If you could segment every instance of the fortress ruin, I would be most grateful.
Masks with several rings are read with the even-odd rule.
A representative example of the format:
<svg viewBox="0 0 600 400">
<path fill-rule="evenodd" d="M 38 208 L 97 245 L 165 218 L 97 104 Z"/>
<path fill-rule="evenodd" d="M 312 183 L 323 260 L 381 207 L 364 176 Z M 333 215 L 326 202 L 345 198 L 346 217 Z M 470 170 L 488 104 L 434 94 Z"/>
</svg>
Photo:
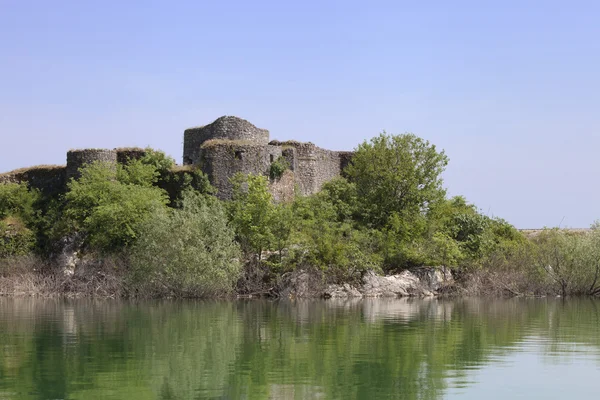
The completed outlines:
<svg viewBox="0 0 600 400">
<path fill-rule="evenodd" d="M 324 183 L 340 175 L 351 159 L 353 152 L 332 151 L 320 148 L 312 143 L 270 141 L 269 130 L 258 128 L 246 120 L 232 116 L 224 116 L 207 125 L 184 130 L 183 161 L 184 166 L 198 167 L 207 174 L 211 183 L 218 190 L 217 196 L 222 199 L 229 199 L 232 195 L 232 185 L 229 179 L 237 173 L 270 176 L 273 163 L 285 163 L 287 168 L 282 175 L 270 180 L 270 189 L 277 202 L 293 198 L 294 194 L 309 195 L 318 192 Z M 67 153 L 66 166 L 41 166 L 17 170 L 0 175 L 0 182 L 25 182 L 45 192 L 59 192 L 65 188 L 67 180 L 79 177 L 79 168 L 91 162 L 98 161 L 113 163 L 124 163 L 131 158 L 138 158 L 144 154 L 144 150 L 136 148 L 122 149 L 94 149 L 72 150 Z"/>
</svg>

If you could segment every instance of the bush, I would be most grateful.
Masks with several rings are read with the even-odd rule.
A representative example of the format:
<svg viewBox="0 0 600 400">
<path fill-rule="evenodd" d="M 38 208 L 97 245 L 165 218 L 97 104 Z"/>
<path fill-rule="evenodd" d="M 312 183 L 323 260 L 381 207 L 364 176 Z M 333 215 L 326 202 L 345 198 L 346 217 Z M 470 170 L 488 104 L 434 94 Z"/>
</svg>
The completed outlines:
<svg viewBox="0 0 600 400">
<path fill-rule="evenodd" d="M 240 256 L 239 247 L 235 241 L 233 230 L 228 226 L 225 210 L 218 200 L 189 191 L 184 194 L 181 209 L 159 209 L 141 225 L 138 239 L 131 250 L 131 282 L 140 295 L 166 295 L 178 297 L 195 297 L 216 296 L 230 293 L 240 274 Z"/>
<path fill-rule="evenodd" d="M 234 193 L 232 201 L 228 203 L 229 215 L 238 240 L 245 254 L 254 254 L 260 263 L 264 251 L 271 248 L 275 240 L 273 229 L 274 205 L 272 196 L 268 189 L 268 181 L 264 176 L 236 174 L 232 179 Z"/>
<path fill-rule="evenodd" d="M 26 255 L 32 251 L 36 243 L 34 233 L 25 226 L 22 220 L 16 217 L 6 217 L 0 221 L 0 257 L 16 256 L 21 255 Z"/>
<path fill-rule="evenodd" d="M 598 294 L 600 290 L 599 286 L 600 272 L 600 231 L 593 229 L 591 233 L 571 232 L 555 228 L 547 230 L 539 234 L 533 241 L 536 246 L 534 265 L 547 276 L 549 280 L 558 286 L 561 295 L 576 294 Z"/>
<path fill-rule="evenodd" d="M 181 208 L 182 198 L 183 194 L 189 190 L 193 190 L 201 194 L 210 195 L 216 194 L 216 189 L 210 183 L 208 176 L 201 170 L 199 166 L 189 167 L 188 166 L 172 170 L 158 181 L 157 185 L 163 189 L 168 193 L 170 201 L 169 205 L 176 208 Z"/>
<path fill-rule="evenodd" d="M 160 176 L 166 176 L 169 172 L 175 165 L 175 160 L 171 157 L 167 156 L 164 152 L 147 148 L 144 156 L 139 159 L 142 164 L 153 166 Z"/>
<path fill-rule="evenodd" d="M 97 161 L 81 169 L 81 179 L 71 181 L 68 185 L 69 190 L 65 196 L 66 203 L 64 215 L 70 225 L 70 231 L 84 231 L 87 235 L 86 242 L 94 248 L 107 252 L 113 252 L 131 244 L 138 236 L 138 227 L 149 218 L 158 210 L 166 208 L 167 199 L 166 194 L 162 189 L 152 186 L 133 184 L 134 179 L 128 180 L 130 170 L 126 169 L 117 173 L 112 166 Z M 124 183 L 117 180 L 117 174 L 122 177 Z"/>
<path fill-rule="evenodd" d="M 399 215 L 401 219 L 412 221 L 437 202 L 444 199 L 445 191 L 442 186 L 441 174 L 447 165 L 448 160 L 444 152 L 438 152 L 435 146 L 413 134 L 389 135 L 384 133 L 358 146 L 350 164 L 345 171 L 350 181 L 355 184 L 363 222 L 367 225 L 379 228 L 385 228 L 391 215 Z M 404 229 L 413 230 L 412 224 L 407 224 Z"/>
<path fill-rule="evenodd" d="M 289 262 L 296 266 L 304 266 L 316 267 L 327 273 L 327 277 L 334 282 L 342 282 L 359 278 L 363 272 L 370 269 L 379 270 L 382 260 L 378 253 L 377 241 L 372 231 L 355 229 L 350 222 L 337 222 L 338 209 L 318 196 L 314 196 L 306 198 L 298 198 L 294 204 L 294 213 L 296 220 L 292 241 L 294 247 Z"/>
<path fill-rule="evenodd" d="M 28 188 L 26 183 L 0 183 L 0 219 L 2 219 L 12 215 L 17 216 L 24 222 L 27 224 L 33 223 L 37 215 L 36 204 L 40 199 L 41 196 L 38 190 Z"/>
<path fill-rule="evenodd" d="M 279 179 L 284 173 L 290 167 L 288 162 L 284 157 L 280 156 L 275 161 L 271 163 L 270 168 L 269 175 L 272 180 Z"/>
</svg>

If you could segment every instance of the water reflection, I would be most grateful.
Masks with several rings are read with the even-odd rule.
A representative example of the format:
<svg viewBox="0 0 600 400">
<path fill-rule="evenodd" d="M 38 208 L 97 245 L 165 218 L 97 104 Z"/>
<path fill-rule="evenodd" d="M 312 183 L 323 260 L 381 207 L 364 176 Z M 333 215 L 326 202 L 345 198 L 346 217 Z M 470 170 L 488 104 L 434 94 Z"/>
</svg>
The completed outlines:
<svg viewBox="0 0 600 400">
<path fill-rule="evenodd" d="M 600 373 L 600 318 L 597 301 L 589 299 L 518 299 L 506 300 L 468 299 L 445 301 L 435 299 L 298 301 L 294 302 L 247 301 L 233 302 L 163 302 L 75 301 L 20 299 L 0 299 L 0 399 L 91 399 L 95 398 L 164 399 L 212 398 L 217 399 L 265 399 L 361 398 L 436 399 L 454 395 L 467 396 L 486 387 L 487 371 L 496 370 L 495 380 L 525 364 L 534 383 L 537 371 L 549 366 L 573 370 L 575 365 Z M 575 383 L 572 396 L 579 397 Z M 560 382 L 546 382 L 551 386 Z"/>
</svg>

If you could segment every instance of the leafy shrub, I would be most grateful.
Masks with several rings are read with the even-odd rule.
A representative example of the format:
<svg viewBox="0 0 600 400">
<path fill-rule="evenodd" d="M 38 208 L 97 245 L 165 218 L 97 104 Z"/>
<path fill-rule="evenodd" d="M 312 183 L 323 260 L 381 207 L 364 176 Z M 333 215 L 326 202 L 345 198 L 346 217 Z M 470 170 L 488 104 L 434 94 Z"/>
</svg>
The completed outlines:
<svg viewBox="0 0 600 400">
<path fill-rule="evenodd" d="M 167 175 L 170 170 L 175 166 L 175 160 L 162 151 L 149 148 L 145 148 L 145 155 L 138 160 L 145 165 L 150 165 L 154 167 L 157 172 L 162 176 Z"/>
<path fill-rule="evenodd" d="M 598 294 L 600 290 L 600 233 L 596 228 L 590 233 L 571 232 L 554 228 L 540 233 L 532 242 L 536 245 L 534 260 L 536 267 L 545 274 L 547 278 L 557 285 L 562 295 L 575 294 Z"/>
<path fill-rule="evenodd" d="M 264 176 L 236 174 L 232 179 L 233 187 L 233 199 L 228 205 L 230 219 L 236 233 L 237 238 L 246 254 L 255 254 L 260 262 L 262 258 L 262 253 L 271 247 L 275 239 L 272 227 L 274 207 L 272 196 L 268 189 L 268 181 Z"/>
<path fill-rule="evenodd" d="M 337 222 L 337 210 L 335 206 L 325 201 L 317 195 L 306 198 L 298 198 L 294 204 L 295 228 L 292 238 L 294 249 L 289 262 L 297 266 L 307 266 L 316 267 L 326 272 L 332 281 L 342 281 L 356 279 L 365 271 L 369 269 L 379 270 L 382 261 L 379 255 L 376 240 L 371 231 L 362 231 L 354 228 L 349 222 Z"/>
<path fill-rule="evenodd" d="M 119 164 L 117 170 L 117 180 L 122 183 L 125 184 L 144 186 L 148 187 L 153 185 L 158 181 L 160 174 L 154 165 L 144 163 L 142 160 L 130 160 L 127 164 L 123 165 Z"/>
<path fill-rule="evenodd" d="M 12 215 L 18 216 L 27 224 L 33 223 L 37 215 L 36 204 L 39 200 L 41 196 L 38 190 L 28 188 L 26 183 L 0 183 L 0 219 L 2 219 Z"/>
<path fill-rule="evenodd" d="M 363 221 L 366 225 L 381 228 L 387 226 L 390 215 L 397 214 L 404 220 L 413 220 L 437 202 L 443 200 L 445 192 L 442 186 L 441 174 L 449 161 L 443 151 L 438 153 L 436 146 L 412 134 L 389 135 L 384 132 L 368 142 L 364 142 L 357 147 L 351 163 L 345 171 L 350 181 L 356 185 L 357 194 Z M 410 224 L 406 226 L 410 230 Z"/>
<path fill-rule="evenodd" d="M 189 190 L 193 190 L 201 194 L 210 195 L 214 195 L 217 191 L 210 183 L 208 176 L 197 166 L 192 167 L 187 166 L 183 167 L 177 167 L 171 170 L 165 177 L 161 177 L 158 182 L 158 186 L 164 189 L 169 195 L 170 202 L 169 205 L 177 208 L 181 208 L 183 194 Z"/>
<path fill-rule="evenodd" d="M 336 219 L 340 222 L 357 220 L 356 219 L 359 214 L 359 205 L 356 188 L 355 184 L 342 177 L 337 177 L 324 184 L 321 191 L 317 196 L 323 201 L 332 205 L 335 211 Z"/>
<path fill-rule="evenodd" d="M 0 221 L 0 257 L 14 256 L 19 255 L 25 255 L 31 252 L 35 245 L 35 234 L 25 226 L 22 220 L 17 217 L 6 217 Z"/>
<path fill-rule="evenodd" d="M 149 218 L 158 210 L 165 208 L 167 201 L 165 192 L 159 188 L 142 184 L 126 183 L 122 183 L 116 179 L 118 175 L 129 176 L 130 171 L 126 169 L 118 173 L 110 165 L 100 162 L 95 162 L 81 169 L 81 179 L 71 181 L 68 185 L 69 190 L 65 196 L 66 203 L 64 215 L 71 225 L 71 230 L 81 230 L 88 234 L 87 241 L 93 247 L 103 251 L 118 251 L 123 247 L 131 244 L 138 236 L 138 226 Z M 122 179 L 127 182 L 127 178 Z"/>
<path fill-rule="evenodd" d="M 270 178 L 274 180 L 282 177 L 285 171 L 289 169 L 290 165 L 286 158 L 279 156 L 275 161 L 271 163 L 269 173 Z"/>
<path fill-rule="evenodd" d="M 197 297 L 226 294 L 232 290 L 240 272 L 240 256 L 239 247 L 234 238 L 234 232 L 228 225 L 225 211 L 221 203 L 215 199 L 188 190 L 184 195 L 181 209 L 159 209 L 141 225 L 139 237 L 131 250 L 131 281 L 141 294 L 169 295 L 180 297 Z"/>
</svg>

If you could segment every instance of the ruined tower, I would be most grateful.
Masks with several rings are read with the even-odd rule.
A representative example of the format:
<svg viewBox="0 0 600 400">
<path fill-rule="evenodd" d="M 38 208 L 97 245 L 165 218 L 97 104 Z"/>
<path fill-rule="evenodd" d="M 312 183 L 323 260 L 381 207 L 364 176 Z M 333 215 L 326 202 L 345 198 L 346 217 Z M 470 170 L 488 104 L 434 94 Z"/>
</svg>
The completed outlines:
<svg viewBox="0 0 600 400">
<path fill-rule="evenodd" d="M 183 158 L 184 164 L 198 165 L 208 175 L 211 182 L 218 190 L 217 196 L 223 199 L 231 198 L 232 192 L 231 177 L 238 173 L 262 175 L 269 176 L 271 164 L 283 156 L 290 168 L 283 177 L 271 181 L 271 190 L 276 198 L 292 198 L 295 191 L 303 195 L 308 195 L 318 192 L 326 181 L 340 175 L 343 168 L 350 161 L 351 153 L 331 151 L 320 148 L 311 143 L 269 141 L 269 131 L 258 128 L 246 120 L 232 116 L 224 116 L 205 126 L 185 130 Z"/>
<path fill-rule="evenodd" d="M 81 149 L 79 150 L 71 150 L 67 152 L 66 176 L 67 182 L 72 178 L 78 179 L 80 176 L 80 168 L 97 161 L 114 164 L 116 170 L 117 158 L 117 150 L 101 149 Z"/>
</svg>

